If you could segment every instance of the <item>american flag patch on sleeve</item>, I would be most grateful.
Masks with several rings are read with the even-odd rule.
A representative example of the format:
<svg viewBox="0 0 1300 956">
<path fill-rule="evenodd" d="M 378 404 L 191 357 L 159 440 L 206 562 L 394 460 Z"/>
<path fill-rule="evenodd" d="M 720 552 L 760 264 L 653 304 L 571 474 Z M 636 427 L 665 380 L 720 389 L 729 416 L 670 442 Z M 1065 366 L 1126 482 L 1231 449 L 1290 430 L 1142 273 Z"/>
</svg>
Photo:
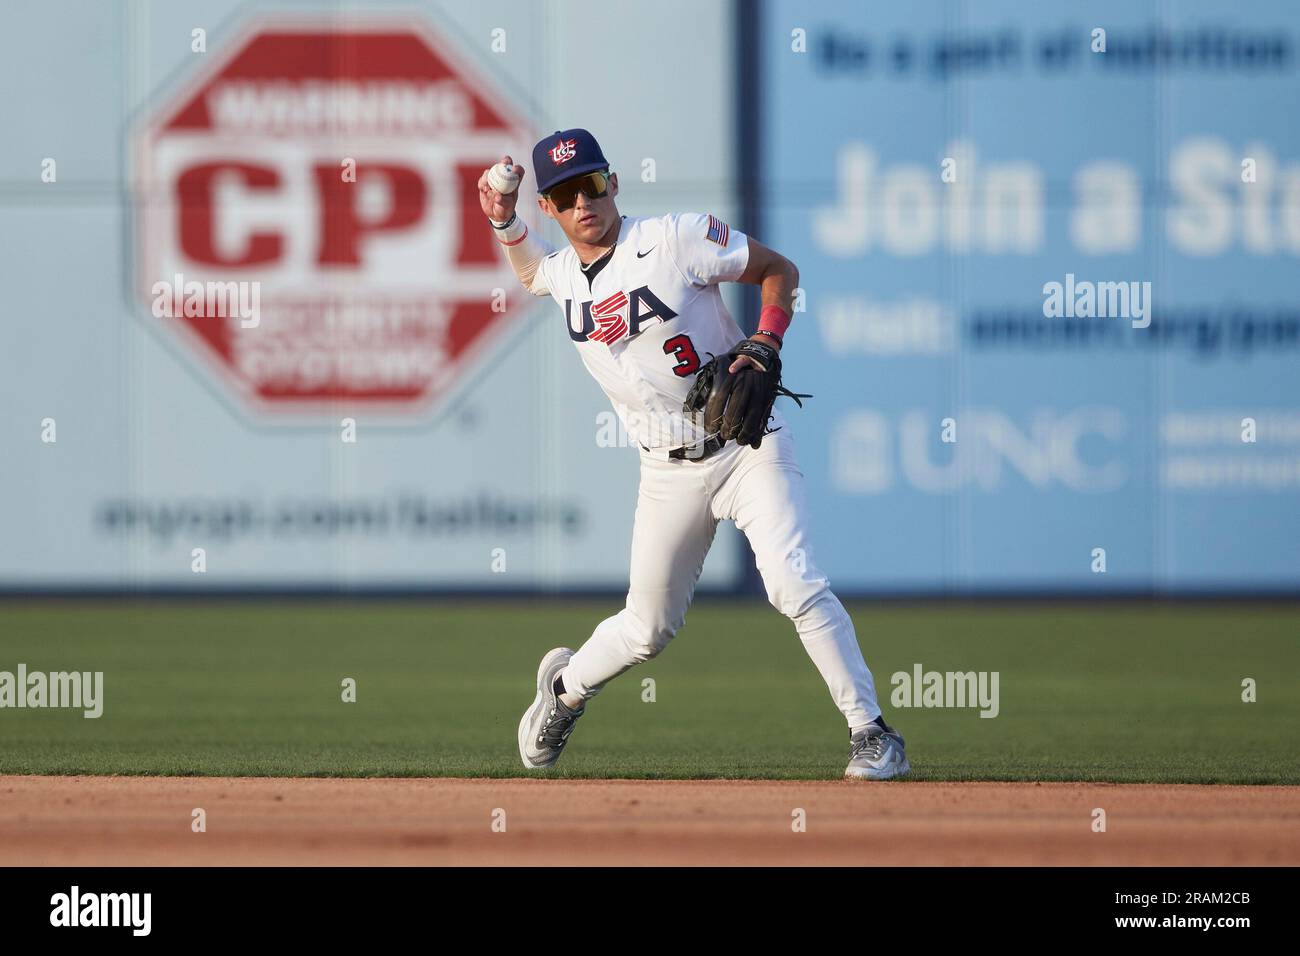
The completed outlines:
<svg viewBox="0 0 1300 956">
<path fill-rule="evenodd" d="M 728 243 L 729 239 L 729 225 L 710 214 L 708 217 L 708 228 L 706 239 L 725 247 Z"/>
</svg>

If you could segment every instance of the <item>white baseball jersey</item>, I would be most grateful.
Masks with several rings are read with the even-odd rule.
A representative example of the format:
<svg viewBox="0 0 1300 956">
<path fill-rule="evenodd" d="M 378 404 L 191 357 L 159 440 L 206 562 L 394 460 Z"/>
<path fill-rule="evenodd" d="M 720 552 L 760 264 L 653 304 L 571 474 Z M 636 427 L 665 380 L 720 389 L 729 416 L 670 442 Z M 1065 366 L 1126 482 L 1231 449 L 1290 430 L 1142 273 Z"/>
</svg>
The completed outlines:
<svg viewBox="0 0 1300 956">
<path fill-rule="evenodd" d="M 643 218 L 624 217 L 614 251 L 584 271 L 573 247 L 567 246 L 542 260 L 528 290 L 537 295 L 550 294 L 564 313 L 569 335 L 584 363 L 609 398 L 631 440 L 648 449 L 663 450 L 696 443 L 708 434 L 681 411 L 697 370 L 714 355 L 729 351 L 745 336 L 723 303 L 718 283 L 737 280 L 748 264 L 748 238 L 711 215 L 685 213 Z"/>
</svg>

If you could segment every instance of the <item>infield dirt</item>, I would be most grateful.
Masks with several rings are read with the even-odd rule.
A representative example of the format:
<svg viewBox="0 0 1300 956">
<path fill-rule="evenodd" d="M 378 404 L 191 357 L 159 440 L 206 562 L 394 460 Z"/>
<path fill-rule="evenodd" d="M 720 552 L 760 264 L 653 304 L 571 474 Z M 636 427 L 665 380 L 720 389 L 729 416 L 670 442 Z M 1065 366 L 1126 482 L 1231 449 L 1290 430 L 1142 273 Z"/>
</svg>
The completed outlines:
<svg viewBox="0 0 1300 956">
<path fill-rule="evenodd" d="M 0 865 L 491 865 L 593 864 L 668 865 L 767 864 L 814 865 L 1300 865 L 1300 787 L 995 783 L 908 783 L 372 778 L 368 779 L 0 776 Z M 196 807 L 206 813 L 206 833 L 190 829 Z M 1106 832 L 1094 832 L 1095 809 L 1105 810 Z M 806 830 L 796 833 L 800 809 Z"/>
</svg>

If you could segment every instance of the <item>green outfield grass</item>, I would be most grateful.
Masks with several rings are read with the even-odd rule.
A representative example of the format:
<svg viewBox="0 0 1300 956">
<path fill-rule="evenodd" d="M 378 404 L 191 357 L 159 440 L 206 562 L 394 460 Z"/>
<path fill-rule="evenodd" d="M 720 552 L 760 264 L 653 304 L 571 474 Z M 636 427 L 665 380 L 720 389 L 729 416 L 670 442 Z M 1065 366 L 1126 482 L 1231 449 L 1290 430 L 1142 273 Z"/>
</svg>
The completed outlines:
<svg viewBox="0 0 1300 956">
<path fill-rule="evenodd" d="M 552 645 L 578 646 L 610 607 L 610 602 L 419 603 L 0 603 L 0 669 L 104 671 L 105 711 L 97 721 L 70 711 L 0 709 L 0 773 L 369 776 L 520 776 L 515 739 L 518 717 L 532 698 L 536 661 Z M 898 709 L 886 703 L 886 714 L 907 737 L 915 779 L 1300 784 L 1300 609 L 1294 606 L 984 605 L 849 606 L 884 702 L 891 695 L 890 675 L 921 663 L 927 670 L 1000 672 L 1000 715 L 982 720 L 974 710 Z M 847 756 L 847 730 L 788 622 L 759 600 L 741 603 L 702 598 L 667 652 L 608 685 L 579 725 L 557 775 L 573 777 L 835 778 Z M 1258 702 L 1241 702 L 1241 681 L 1248 676 L 1258 681 Z M 357 703 L 339 700 L 344 677 L 357 680 Z M 655 680 L 655 702 L 642 702 L 644 678 Z"/>
</svg>

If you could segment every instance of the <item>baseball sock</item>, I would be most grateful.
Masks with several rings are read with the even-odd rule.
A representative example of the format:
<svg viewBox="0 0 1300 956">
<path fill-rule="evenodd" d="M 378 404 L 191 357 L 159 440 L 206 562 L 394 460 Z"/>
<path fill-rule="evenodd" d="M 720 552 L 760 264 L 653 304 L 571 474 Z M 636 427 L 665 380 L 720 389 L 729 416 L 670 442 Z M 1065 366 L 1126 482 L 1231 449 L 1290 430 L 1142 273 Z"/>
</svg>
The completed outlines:
<svg viewBox="0 0 1300 956">
<path fill-rule="evenodd" d="M 577 710 L 583 708 L 583 698 L 568 693 L 563 682 L 563 672 L 556 677 L 553 687 L 553 691 L 566 706 L 573 710 Z"/>
<path fill-rule="evenodd" d="M 860 732 L 866 730 L 872 724 L 876 724 L 887 732 L 891 730 L 881 714 L 874 718 L 866 725 L 860 727 L 852 728 L 850 732 L 851 736 L 855 735 Z"/>
</svg>

